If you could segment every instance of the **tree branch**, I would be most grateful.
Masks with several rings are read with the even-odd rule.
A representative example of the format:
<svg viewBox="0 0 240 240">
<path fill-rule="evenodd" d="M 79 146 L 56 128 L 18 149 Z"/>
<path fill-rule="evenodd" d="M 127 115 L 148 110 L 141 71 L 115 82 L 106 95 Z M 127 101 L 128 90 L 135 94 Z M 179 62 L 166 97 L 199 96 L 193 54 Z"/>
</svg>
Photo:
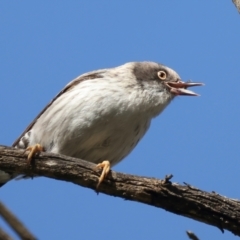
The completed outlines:
<svg viewBox="0 0 240 240">
<path fill-rule="evenodd" d="M 36 240 L 36 239 L 22 223 L 18 220 L 16 216 L 14 216 L 0 201 L 0 214 L 4 219 L 12 228 L 18 235 L 21 239 L 28 240 Z M 6 234 L 2 229 L 1 232 L 2 235 L 5 234 L 4 238 L 0 238 L 1 239 L 11 239 L 10 237 L 6 235 Z"/>
<path fill-rule="evenodd" d="M 232 1 L 238 10 L 239 14 L 240 12 L 240 0 L 232 0 Z"/>
<path fill-rule="evenodd" d="M 187 235 L 188 235 L 189 239 L 195 240 L 199 240 L 199 239 L 194 233 L 190 231 L 186 231 Z"/>
<path fill-rule="evenodd" d="M 7 240 L 12 240 L 14 239 L 10 237 L 4 230 L 0 228 L 0 239 Z"/>
<path fill-rule="evenodd" d="M 187 184 L 181 185 L 175 183 L 171 183 L 167 177 L 163 180 L 156 179 L 124 174 L 111 171 L 108 176 L 99 187 L 98 191 L 111 196 L 117 196 L 127 200 L 135 201 L 158 207 L 179 215 L 185 216 L 204 223 L 218 227 L 223 233 L 223 229 L 228 230 L 234 234 L 240 236 L 240 201 L 222 196 L 214 192 L 210 193 L 195 188 Z M 43 153 L 38 157 L 36 157 L 33 166 L 26 165 L 26 157 L 21 150 L 0 146 L 0 169 L 9 172 L 16 172 L 30 176 L 37 175 L 60 180 L 71 182 L 78 185 L 96 190 L 96 186 L 99 175 L 101 171 L 97 169 L 95 164 L 86 161 L 65 156 L 48 153 Z"/>
</svg>

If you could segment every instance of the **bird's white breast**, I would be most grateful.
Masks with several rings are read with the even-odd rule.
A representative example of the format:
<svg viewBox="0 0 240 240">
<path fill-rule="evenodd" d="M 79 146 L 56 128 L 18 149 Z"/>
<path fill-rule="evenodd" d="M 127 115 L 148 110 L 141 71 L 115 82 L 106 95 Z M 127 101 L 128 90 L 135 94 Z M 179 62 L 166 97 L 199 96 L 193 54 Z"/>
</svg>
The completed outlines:
<svg viewBox="0 0 240 240">
<path fill-rule="evenodd" d="M 107 159 L 114 165 L 127 155 L 136 145 L 143 136 L 147 130 L 153 117 L 161 112 L 171 100 L 164 92 L 155 91 L 155 89 L 142 89 L 137 85 L 135 80 L 128 76 L 122 76 L 123 79 L 129 77 L 128 81 L 117 81 L 111 76 L 98 79 L 93 79 L 84 81 L 59 97 L 53 103 L 42 115 L 36 122 L 31 131 L 30 140 L 29 145 L 40 143 L 48 151 L 67 155 L 80 158 L 97 163 Z M 167 101 L 163 101 L 165 96 Z"/>
</svg>

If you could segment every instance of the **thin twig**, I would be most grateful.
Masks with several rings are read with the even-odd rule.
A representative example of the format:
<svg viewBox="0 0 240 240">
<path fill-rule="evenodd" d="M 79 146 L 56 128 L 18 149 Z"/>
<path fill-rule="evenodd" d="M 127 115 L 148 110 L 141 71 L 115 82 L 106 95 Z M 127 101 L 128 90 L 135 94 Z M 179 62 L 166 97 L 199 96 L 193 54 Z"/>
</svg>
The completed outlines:
<svg viewBox="0 0 240 240">
<path fill-rule="evenodd" d="M 13 240 L 13 238 L 11 238 L 1 227 L 0 229 L 0 240 Z"/>
<path fill-rule="evenodd" d="M 190 239 L 195 240 L 199 240 L 199 239 L 194 233 L 190 231 L 186 231 L 187 234 Z"/>
<path fill-rule="evenodd" d="M 21 239 L 28 240 L 36 240 L 36 236 L 35 238 L 24 225 L 18 220 L 16 216 L 15 216 L 5 207 L 3 203 L 0 202 L 0 214 L 3 218 L 12 228 L 17 234 Z"/>
<path fill-rule="evenodd" d="M 240 12 L 240 0 L 232 0 L 232 1 L 238 10 L 239 14 Z"/>
</svg>

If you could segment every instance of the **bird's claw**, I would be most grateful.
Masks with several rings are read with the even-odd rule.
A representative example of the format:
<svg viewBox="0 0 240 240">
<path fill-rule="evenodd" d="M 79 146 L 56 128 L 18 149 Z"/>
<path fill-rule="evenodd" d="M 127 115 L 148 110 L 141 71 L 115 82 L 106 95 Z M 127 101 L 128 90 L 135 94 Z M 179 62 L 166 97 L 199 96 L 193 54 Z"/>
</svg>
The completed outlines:
<svg viewBox="0 0 240 240">
<path fill-rule="evenodd" d="M 33 157 L 37 155 L 38 154 L 43 151 L 43 147 L 39 144 L 35 144 L 35 145 L 27 147 L 24 152 L 25 154 L 28 150 L 29 152 L 27 158 L 27 163 L 30 164 L 31 164 Z"/>
<path fill-rule="evenodd" d="M 96 168 L 97 167 L 98 168 L 102 168 L 102 172 L 98 180 L 98 183 L 96 187 L 98 190 L 98 188 L 102 182 L 108 174 L 110 170 L 110 162 L 107 160 L 106 160 L 101 163 L 97 164 Z"/>
</svg>

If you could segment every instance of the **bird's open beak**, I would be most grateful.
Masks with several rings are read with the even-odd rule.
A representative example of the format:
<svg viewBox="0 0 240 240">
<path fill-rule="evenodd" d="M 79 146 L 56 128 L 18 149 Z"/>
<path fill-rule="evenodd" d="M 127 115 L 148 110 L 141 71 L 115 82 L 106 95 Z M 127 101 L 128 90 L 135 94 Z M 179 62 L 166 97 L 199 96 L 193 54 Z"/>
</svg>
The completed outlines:
<svg viewBox="0 0 240 240">
<path fill-rule="evenodd" d="M 166 82 L 166 85 L 170 88 L 170 92 L 176 95 L 180 95 L 193 96 L 198 96 L 200 95 L 192 91 L 187 89 L 187 88 L 197 86 L 202 86 L 205 84 L 201 83 L 187 82 L 183 82 L 179 80 L 178 82 Z"/>
</svg>

